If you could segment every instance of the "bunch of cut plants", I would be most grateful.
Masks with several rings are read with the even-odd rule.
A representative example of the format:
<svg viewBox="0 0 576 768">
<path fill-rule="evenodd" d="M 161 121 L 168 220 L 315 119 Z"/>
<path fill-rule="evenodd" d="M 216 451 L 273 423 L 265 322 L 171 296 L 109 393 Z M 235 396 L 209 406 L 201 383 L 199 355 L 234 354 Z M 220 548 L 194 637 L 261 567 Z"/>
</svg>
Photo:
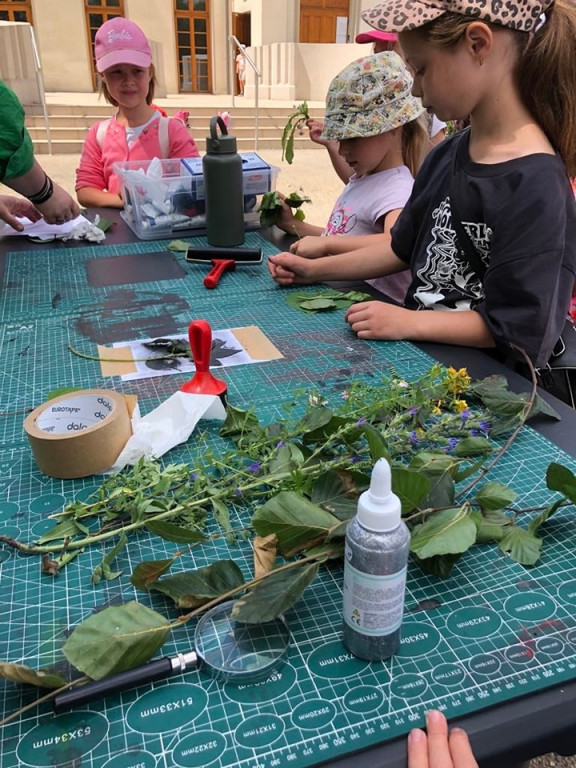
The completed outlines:
<svg viewBox="0 0 576 768">
<path fill-rule="evenodd" d="M 161 537 L 164 558 L 137 563 L 129 577 L 136 594 L 145 598 L 105 608 L 78 625 L 69 635 L 60 650 L 67 663 L 38 669 L 5 661 L 0 663 L 0 674 L 9 679 L 53 689 L 54 694 L 80 680 L 103 678 L 150 660 L 178 628 L 220 602 L 235 599 L 233 618 L 248 623 L 268 622 L 306 599 L 306 591 L 320 571 L 342 557 L 346 525 L 356 512 L 358 495 L 368 488 L 373 464 L 384 456 L 391 464 L 393 490 L 401 500 L 403 517 L 411 531 L 411 553 L 417 567 L 440 578 L 446 577 L 459 559 L 474 547 L 497 547 L 503 555 L 526 567 L 536 564 L 545 543 L 545 523 L 557 510 L 576 504 L 576 477 L 568 467 L 553 462 L 546 468 L 547 499 L 539 506 L 526 507 L 521 492 L 490 476 L 530 418 L 538 413 L 555 420 L 560 417 L 536 393 L 535 378 L 531 393 L 511 393 L 503 376 L 473 381 L 465 371 L 435 365 L 423 376 L 410 382 L 392 371 L 376 383 L 357 380 L 336 392 L 295 391 L 284 405 L 284 416 L 263 424 L 256 411 L 228 406 L 226 422 L 198 444 L 194 464 L 143 462 L 110 478 L 86 501 L 73 501 L 55 516 L 55 526 L 32 544 L 0 536 L 3 545 L 38 559 L 45 578 L 56 578 L 55 591 L 61 571 L 95 547 L 105 552 L 85 589 L 99 589 L 102 583 L 128 578 L 118 566 L 125 551 L 143 537 Z M 175 605 L 169 616 L 151 606 L 166 603 Z M 246 550 L 250 551 L 254 567 L 246 567 Z M 209 564 L 194 568 L 195 559 Z"/>
</svg>

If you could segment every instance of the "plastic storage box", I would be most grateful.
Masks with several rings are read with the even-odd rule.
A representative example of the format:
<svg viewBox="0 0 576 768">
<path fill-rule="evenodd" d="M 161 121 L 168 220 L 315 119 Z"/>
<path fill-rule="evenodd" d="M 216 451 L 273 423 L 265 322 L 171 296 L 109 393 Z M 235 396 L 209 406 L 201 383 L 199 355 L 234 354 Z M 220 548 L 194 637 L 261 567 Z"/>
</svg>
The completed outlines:
<svg viewBox="0 0 576 768">
<path fill-rule="evenodd" d="M 205 216 L 204 187 L 201 158 L 123 162 L 114 166 L 122 186 L 122 195 L 126 205 L 120 215 L 138 238 L 145 240 L 199 235 L 205 232 L 206 221 Z M 254 153 L 242 154 L 246 230 L 259 228 L 259 197 L 266 192 L 275 190 L 279 169 L 269 165 Z"/>
</svg>

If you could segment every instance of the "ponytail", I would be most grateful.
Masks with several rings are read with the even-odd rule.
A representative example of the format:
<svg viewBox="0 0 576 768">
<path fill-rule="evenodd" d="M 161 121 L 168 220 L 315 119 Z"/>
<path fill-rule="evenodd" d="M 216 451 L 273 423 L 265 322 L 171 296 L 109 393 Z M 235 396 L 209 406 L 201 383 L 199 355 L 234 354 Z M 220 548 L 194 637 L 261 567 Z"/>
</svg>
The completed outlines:
<svg viewBox="0 0 576 768">
<path fill-rule="evenodd" d="M 402 126 L 402 150 L 403 162 L 407 166 L 414 177 L 415 177 L 430 147 L 428 131 L 423 122 L 426 116 L 426 114 Z"/>
<path fill-rule="evenodd" d="M 523 33 L 518 68 L 518 82 L 522 99 L 556 150 L 561 156 L 570 177 L 576 176 L 576 6 L 569 0 L 557 0 L 546 13 L 546 21 L 540 29 L 533 33 Z"/>
</svg>

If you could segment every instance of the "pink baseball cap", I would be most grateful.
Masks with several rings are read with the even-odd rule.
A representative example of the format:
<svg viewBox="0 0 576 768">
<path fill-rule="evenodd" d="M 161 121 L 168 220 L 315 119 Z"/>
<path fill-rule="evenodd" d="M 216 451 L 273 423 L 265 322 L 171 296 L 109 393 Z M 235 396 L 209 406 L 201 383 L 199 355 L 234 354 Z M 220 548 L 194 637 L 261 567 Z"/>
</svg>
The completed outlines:
<svg viewBox="0 0 576 768">
<path fill-rule="evenodd" d="M 376 30 L 371 30 L 357 34 L 354 42 L 361 44 L 368 43 L 372 43 L 380 41 L 389 42 L 396 42 L 398 38 L 397 34 L 393 32 L 387 32 Z"/>
<path fill-rule="evenodd" d="M 115 17 L 105 22 L 98 30 L 95 37 L 95 54 L 97 71 L 101 73 L 118 64 L 126 64 L 138 67 L 147 68 L 151 65 L 152 59 L 150 46 L 147 37 L 137 24 L 123 17 Z"/>
</svg>

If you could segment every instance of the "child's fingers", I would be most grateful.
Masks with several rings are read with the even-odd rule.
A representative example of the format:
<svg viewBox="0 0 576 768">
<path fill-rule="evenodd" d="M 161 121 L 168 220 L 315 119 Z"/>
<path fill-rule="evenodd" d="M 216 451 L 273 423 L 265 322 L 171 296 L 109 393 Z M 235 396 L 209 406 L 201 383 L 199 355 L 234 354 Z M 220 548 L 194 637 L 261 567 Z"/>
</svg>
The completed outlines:
<svg viewBox="0 0 576 768">
<path fill-rule="evenodd" d="M 425 732 L 419 729 L 415 729 L 410 732 L 408 739 L 408 768 L 429 768 L 427 738 Z"/>
<path fill-rule="evenodd" d="M 432 710 L 426 716 L 429 764 L 430 768 L 449 768 L 453 765 L 448 740 L 448 725 L 445 717 L 440 711 Z"/>
<path fill-rule="evenodd" d="M 470 744 L 468 736 L 465 731 L 459 728 L 455 728 L 450 732 L 449 741 L 449 746 L 454 768 L 479 768 L 474 756 Z"/>
</svg>

